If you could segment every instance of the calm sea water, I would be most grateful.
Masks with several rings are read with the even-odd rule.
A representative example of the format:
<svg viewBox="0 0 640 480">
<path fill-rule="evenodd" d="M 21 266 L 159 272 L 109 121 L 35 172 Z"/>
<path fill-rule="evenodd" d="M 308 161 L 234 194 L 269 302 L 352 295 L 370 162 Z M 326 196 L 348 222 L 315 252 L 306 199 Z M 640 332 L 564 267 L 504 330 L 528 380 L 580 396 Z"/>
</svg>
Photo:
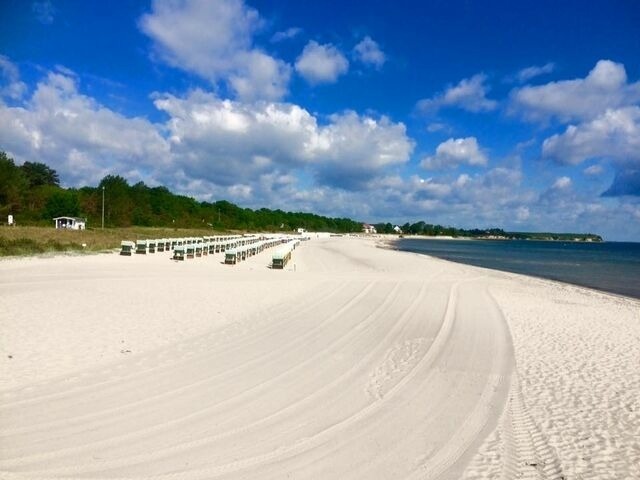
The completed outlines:
<svg viewBox="0 0 640 480">
<path fill-rule="evenodd" d="M 640 243 L 612 242 L 588 243 L 530 241 L 450 240 L 399 239 L 395 246 L 401 250 L 425 254 L 444 259 L 462 263 L 556 280 L 632 297 L 640 298 Z"/>
</svg>

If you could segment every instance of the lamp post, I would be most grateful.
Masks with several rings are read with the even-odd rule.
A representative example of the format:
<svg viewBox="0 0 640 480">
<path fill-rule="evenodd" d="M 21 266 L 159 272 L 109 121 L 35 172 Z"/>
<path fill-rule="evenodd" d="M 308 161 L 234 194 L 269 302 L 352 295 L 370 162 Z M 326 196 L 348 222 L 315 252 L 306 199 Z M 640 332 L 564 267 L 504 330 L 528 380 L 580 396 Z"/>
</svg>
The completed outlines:
<svg viewBox="0 0 640 480">
<path fill-rule="evenodd" d="M 105 188 L 103 185 L 102 190 L 102 229 L 104 229 L 104 215 L 105 197 Z"/>
</svg>

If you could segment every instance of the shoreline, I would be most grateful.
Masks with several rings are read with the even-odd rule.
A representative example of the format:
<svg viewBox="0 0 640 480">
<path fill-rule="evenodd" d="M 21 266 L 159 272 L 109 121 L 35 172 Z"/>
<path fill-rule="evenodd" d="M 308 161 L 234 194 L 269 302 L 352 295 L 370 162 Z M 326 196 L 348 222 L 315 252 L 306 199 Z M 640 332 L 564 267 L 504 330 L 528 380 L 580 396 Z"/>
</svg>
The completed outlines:
<svg viewBox="0 0 640 480">
<path fill-rule="evenodd" d="M 556 278 L 549 276 L 540 275 L 533 272 L 526 272 L 502 269 L 497 266 L 492 266 L 480 265 L 450 258 L 444 258 L 430 252 L 415 252 L 411 250 L 404 250 L 396 246 L 397 242 L 403 239 L 390 239 L 381 242 L 381 248 L 387 248 L 391 250 L 403 252 L 410 252 L 435 258 L 445 261 L 479 268 L 483 268 L 495 271 L 528 277 L 587 289 L 602 293 L 635 300 L 640 300 L 640 293 L 636 296 L 592 285 L 588 285 L 583 283 L 573 282 L 564 278 Z M 557 276 L 562 277 L 562 275 Z"/>
<path fill-rule="evenodd" d="M 268 252 L 231 267 L 220 264 L 220 255 L 176 264 L 158 254 L 125 258 L 115 254 L 9 260 L 1 263 L 0 302 L 5 316 L 0 346 L 2 442 L 0 472 L 19 478 L 21 472 L 31 479 L 66 475 L 143 478 L 181 470 L 185 478 L 209 478 L 225 471 L 224 478 L 278 478 L 292 471 L 297 478 L 412 478 L 416 473 L 428 479 L 441 471 L 445 478 L 490 479 L 507 472 L 529 474 L 536 460 L 570 479 L 584 474 L 633 476 L 640 461 L 640 446 L 630 433 L 640 429 L 640 413 L 628 408 L 640 394 L 640 374 L 633 367 L 640 356 L 640 300 L 568 284 L 380 247 L 380 239 L 347 237 L 310 240 L 295 250 L 291 265 L 282 271 L 267 270 Z"/>
</svg>

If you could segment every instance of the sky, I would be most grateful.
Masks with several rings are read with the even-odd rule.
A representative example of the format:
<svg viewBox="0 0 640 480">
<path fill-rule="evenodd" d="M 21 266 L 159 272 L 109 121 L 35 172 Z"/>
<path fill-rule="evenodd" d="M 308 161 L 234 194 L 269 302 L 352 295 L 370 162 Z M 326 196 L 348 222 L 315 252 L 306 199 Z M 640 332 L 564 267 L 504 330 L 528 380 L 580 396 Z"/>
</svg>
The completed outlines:
<svg viewBox="0 0 640 480">
<path fill-rule="evenodd" d="M 464 228 L 503 228 L 510 231 L 558 231 L 602 234 L 607 240 L 640 241 L 640 4 L 636 0 L 582 1 L 340 1 L 194 0 L 116 1 L 0 0 L 0 147 L 17 162 L 43 162 L 57 170 L 63 187 L 94 186 L 106 175 L 122 175 L 131 184 L 164 185 L 173 191 L 205 201 L 228 200 L 244 207 L 303 211 L 370 222 L 424 222 Z"/>
</svg>

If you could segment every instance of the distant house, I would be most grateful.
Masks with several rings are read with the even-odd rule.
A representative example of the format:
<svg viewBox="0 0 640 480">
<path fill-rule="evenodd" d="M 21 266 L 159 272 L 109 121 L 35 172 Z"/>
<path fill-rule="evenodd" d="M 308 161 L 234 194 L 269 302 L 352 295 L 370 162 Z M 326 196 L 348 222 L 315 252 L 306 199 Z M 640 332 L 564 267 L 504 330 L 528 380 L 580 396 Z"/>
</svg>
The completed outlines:
<svg viewBox="0 0 640 480">
<path fill-rule="evenodd" d="M 362 231 L 367 234 L 375 234 L 377 233 L 376 229 L 373 225 L 367 224 L 363 224 L 362 227 Z"/>
<path fill-rule="evenodd" d="M 307 230 L 303 228 L 297 228 L 297 232 L 298 234 L 302 234 L 307 233 Z"/>
<path fill-rule="evenodd" d="M 403 233 L 401 228 L 397 225 L 396 224 L 393 228 L 393 230 L 394 232 L 399 234 Z"/>
<path fill-rule="evenodd" d="M 61 229 L 84 230 L 86 227 L 86 219 L 77 217 L 57 217 L 53 219 L 55 224 L 55 229 Z"/>
</svg>

